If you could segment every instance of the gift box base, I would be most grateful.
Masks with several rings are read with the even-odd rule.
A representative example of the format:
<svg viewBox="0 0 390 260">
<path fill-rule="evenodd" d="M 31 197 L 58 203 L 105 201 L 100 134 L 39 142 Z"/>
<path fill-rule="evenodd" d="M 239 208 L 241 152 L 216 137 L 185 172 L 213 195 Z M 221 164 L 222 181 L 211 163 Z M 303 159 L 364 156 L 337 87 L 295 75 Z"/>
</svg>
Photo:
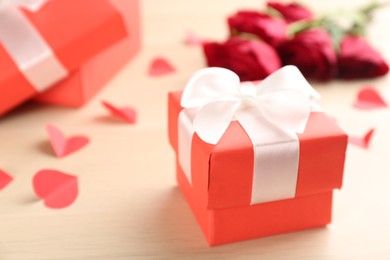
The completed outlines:
<svg viewBox="0 0 390 260">
<path fill-rule="evenodd" d="M 199 224 L 210 246 L 220 245 L 235 242 L 301 230 L 325 226 L 331 222 L 332 200 L 332 191 L 325 192 L 313 195 L 290 199 L 248 206 L 211 210 L 202 205 L 198 199 L 180 166 L 177 163 L 177 181 Z"/>
</svg>

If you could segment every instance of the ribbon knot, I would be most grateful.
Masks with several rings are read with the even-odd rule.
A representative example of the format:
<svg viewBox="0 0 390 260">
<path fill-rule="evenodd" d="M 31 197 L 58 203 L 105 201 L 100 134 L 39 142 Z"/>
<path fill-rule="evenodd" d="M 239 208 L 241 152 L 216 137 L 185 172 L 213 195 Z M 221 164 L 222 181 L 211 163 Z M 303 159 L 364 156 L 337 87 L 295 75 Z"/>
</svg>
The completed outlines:
<svg viewBox="0 0 390 260">
<path fill-rule="evenodd" d="M 206 68 L 195 73 L 186 86 L 182 96 L 181 105 L 185 108 L 198 108 L 193 122 L 194 128 L 199 137 L 207 143 L 216 144 L 225 132 L 232 120 L 237 120 L 252 139 L 259 139 L 250 135 L 255 132 L 257 136 L 263 136 L 256 143 L 263 144 L 283 141 L 285 137 L 289 138 L 292 134 L 303 133 L 310 114 L 312 100 L 319 98 L 319 94 L 314 90 L 295 66 L 285 66 L 257 84 L 250 82 L 240 83 L 239 77 L 232 71 L 221 68 Z"/>
</svg>

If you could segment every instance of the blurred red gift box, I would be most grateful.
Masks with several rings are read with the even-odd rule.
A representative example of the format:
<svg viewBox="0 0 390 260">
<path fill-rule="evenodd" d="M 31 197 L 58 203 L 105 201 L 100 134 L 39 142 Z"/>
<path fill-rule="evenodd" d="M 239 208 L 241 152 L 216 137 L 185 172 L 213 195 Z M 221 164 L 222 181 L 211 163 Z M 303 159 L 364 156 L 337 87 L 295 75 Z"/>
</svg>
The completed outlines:
<svg viewBox="0 0 390 260">
<path fill-rule="evenodd" d="M 0 11 L 0 72 L 0 116 L 25 101 L 35 96 L 38 101 L 47 103 L 71 106 L 81 106 L 91 98 L 138 50 L 140 45 L 139 28 L 139 2 L 135 0 L 130 1 L 124 0 L 56 0 L 46 1 L 38 0 L 34 2 L 43 2 L 40 8 L 33 7 L 7 6 Z"/>
</svg>

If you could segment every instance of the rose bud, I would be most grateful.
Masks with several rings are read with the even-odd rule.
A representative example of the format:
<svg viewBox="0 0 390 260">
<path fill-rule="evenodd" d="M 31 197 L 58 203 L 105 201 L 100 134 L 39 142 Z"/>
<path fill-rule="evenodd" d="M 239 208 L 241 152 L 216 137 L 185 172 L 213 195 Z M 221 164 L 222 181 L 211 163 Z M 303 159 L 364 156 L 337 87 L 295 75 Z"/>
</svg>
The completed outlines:
<svg viewBox="0 0 390 260">
<path fill-rule="evenodd" d="M 369 43 L 359 36 L 348 35 L 343 38 L 341 43 L 340 50 L 338 58 L 339 77 L 348 79 L 363 78 L 368 78 L 380 76 L 384 75 L 390 70 L 387 64 L 381 56 L 380 53 L 373 49 L 369 44 Z"/>
<path fill-rule="evenodd" d="M 303 6 L 299 4 L 295 3 L 285 4 L 277 2 L 268 2 L 267 5 L 268 7 L 273 9 L 280 13 L 283 16 L 287 23 L 290 23 L 295 22 L 301 20 L 308 20 L 313 18 L 313 15 L 311 11 Z"/>
<path fill-rule="evenodd" d="M 237 37 L 233 37 L 223 43 L 209 42 L 203 43 L 203 50 L 209 67 L 221 67 L 229 69 L 239 75 L 241 81 L 250 81 L 262 79 L 281 67 L 281 62 L 277 54 L 276 50 L 266 43 L 261 41 L 249 40 Z"/>
<path fill-rule="evenodd" d="M 322 81 L 329 80 L 335 76 L 336 72 L 336 66 L 337 60 L 330 35 L 325 31 L 321 29 L 310 29 L 297 34 L 290 40 L 282 44 L 278 50 L 281 58 L 284 65 L 296 65 L 306 77 Z"/>
<path fill-rule="evenodd" d="M 241 11 L 228 18 L 228 23 L 230 31 L 233 36 L 243 33 L 251 34 L 265 41 L 274 47 L 280 45 L 280 43 L 287 39 L 287 29 L 286 24 L 283 20 L 276 18 L 270 17 L 269 15 L 253 11 Z"/>
</svg>

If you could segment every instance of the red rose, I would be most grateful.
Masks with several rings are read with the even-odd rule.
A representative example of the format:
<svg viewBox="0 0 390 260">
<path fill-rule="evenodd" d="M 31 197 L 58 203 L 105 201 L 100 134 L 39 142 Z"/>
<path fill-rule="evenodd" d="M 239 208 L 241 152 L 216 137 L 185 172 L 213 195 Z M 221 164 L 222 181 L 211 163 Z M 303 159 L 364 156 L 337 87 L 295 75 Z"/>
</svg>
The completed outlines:
<svg viewBox="0 0 390 260">
<path fill-rule="evenodd" d="M 381 76 L 385 74 L 389 71 L 389 67 L 378 52 L 371 47 L 364 39 L 358 36 L 348 35 L 343 38 L 341 43 L 339 56 L 338 59 L 339 73 L 339 77 L 348 79 L 359 78 L 369 78 L 374 77 Z"/>
<path fill-rule="evenodd" d="M 281 62 L 275 50 L 271 46 L 264 42 L 244 39 L 237 37 L 233 37 L 223 43 L 219 43 L 211 42 L 203 44 L 203 48 L 207 61 L 207 65 L 211 67 L 223 67 L 231 70 L 238 74 L 241 81 L 250 81 L 262 79 L 281 67 Z"/>
<path fill-rule="evenodd" d="M 298 67 L 306 77 L 324 81 L 333 78 L 336 73 L 336 66 L 337 60 L 335 52 L 332 45 L 332 41 L 330 35 L 325 31 L 321 29 L 310 29 L 297 34 L 290 40 L 282 44 L 278 50 L 284 65 L 294 65 Z"/>
<path fill-rule="evenodd" d="M 301 20 L 314 18 L 313 17 L 313 15 L 311 11 L 301 5 L 300 5 L 296 3 L 284 4 L 277 2 L 269 2 L 268 1 L 267 6 L 274 9 L 280 13 L 288 23 L 290 23 Z"/>
<path fill-rule="evenodd" d="M 233 36 L 237 33 L 249 33 L 257 36 L 273 46 L 277 46 L 287 38 L 287 33 L 286 24 L 283 20 L 275 18 L 270 17 L 269 15 L 253 11 L 241 11 L 228 18 L 228 25 Z"/>
</svg>

